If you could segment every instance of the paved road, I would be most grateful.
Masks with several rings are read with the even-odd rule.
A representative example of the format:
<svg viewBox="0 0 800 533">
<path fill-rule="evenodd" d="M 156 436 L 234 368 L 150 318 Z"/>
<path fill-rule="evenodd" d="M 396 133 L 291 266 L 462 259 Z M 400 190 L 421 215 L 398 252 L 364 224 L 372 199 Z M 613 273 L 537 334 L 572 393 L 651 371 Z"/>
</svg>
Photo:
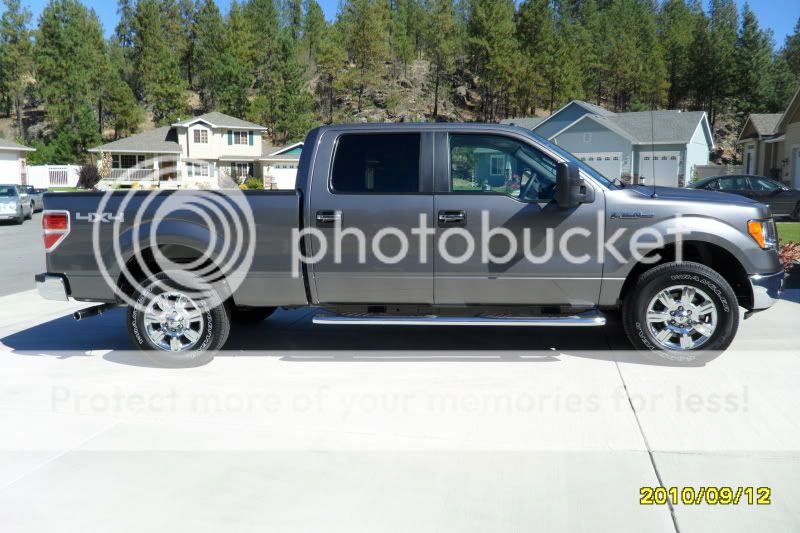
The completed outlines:
<svg viewBox="0 0 800 533">
<path fill-rule="evenodd" d="M 0 297 L 36 287 L 32 276 L 45 271 L 45 254 L 43 244 L 41 225 L 42 213 L 35 213 L 32 219 L 24 222 L 21 226 L 14 225 L 10 223 L 0 222 L 0 254 L 2 258 L 0 270 Z"/>
<path fill-rule="evenodd" d="M 234 328 L 227 350 L 206 367 L 184 370 L 156 369 L 130 345 L 122 309 L 76 323 L 67 315 L 81 304 L 40 301 L 32 288 L 32 275 L 44 268 L 38 216 L 23 227 L 0 227 L 0 243 L 7 255 L 0 290 L 0 478 L 0 521 L 3 531 L 251 531 L 614 531 L 618 532 L 799 531 L 800 471 L 800 356 L 800 290 L 791 290 L 775 308 L 744 321 L 731 350 L 702 368 L 674 368 L 650 365 L 625 350 L 619 329 L 525 328 L 403 328 L 312 325 L 309 310 L 280 312 L 260 325 Z M 767 486 L 773 490 L 771 506 L 678 505 L 674 507 L 639 505 L 640 486 Z"/>
</svg>

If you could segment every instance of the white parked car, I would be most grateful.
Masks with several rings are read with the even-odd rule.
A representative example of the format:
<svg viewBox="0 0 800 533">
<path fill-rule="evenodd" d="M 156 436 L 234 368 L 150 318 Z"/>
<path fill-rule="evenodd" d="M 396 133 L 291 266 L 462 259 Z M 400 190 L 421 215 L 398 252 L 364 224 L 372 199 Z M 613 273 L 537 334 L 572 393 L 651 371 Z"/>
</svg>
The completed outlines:
<svg viewBox="0 0 800 533">
<path fill-rule="evenodd" d="M 32 217 L 33 210 L 31 202 L 27 193 L 21 186 L 12 184 L 6 185 L 0 183 L 0 221 L 13 220 L 18 224 L 22 224 L 24 220 Z"/>
</svg>

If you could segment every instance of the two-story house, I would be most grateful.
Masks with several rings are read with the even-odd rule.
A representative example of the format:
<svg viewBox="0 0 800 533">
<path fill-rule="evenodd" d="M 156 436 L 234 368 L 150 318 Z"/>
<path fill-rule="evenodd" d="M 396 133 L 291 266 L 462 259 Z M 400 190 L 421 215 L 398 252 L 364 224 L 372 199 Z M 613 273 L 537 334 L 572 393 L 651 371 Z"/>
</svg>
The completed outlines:
<svg viewBox="0 0 800 533">
<path fill-rule="evenodd" d="M 110 158 L 110 175 L 104 179 L 117 185 L 150 184 L 168 188 L 214 188 L 233 184 L 230 179 L 245 176 L 261 176 L 261 166 L 258 162 L 262 156 L 262 137 L 266 127 L 218 112 L 212 112 L 108 143 L 88 150 L 99 155 L 99 165 L 105 159 Z"/>
</svg>

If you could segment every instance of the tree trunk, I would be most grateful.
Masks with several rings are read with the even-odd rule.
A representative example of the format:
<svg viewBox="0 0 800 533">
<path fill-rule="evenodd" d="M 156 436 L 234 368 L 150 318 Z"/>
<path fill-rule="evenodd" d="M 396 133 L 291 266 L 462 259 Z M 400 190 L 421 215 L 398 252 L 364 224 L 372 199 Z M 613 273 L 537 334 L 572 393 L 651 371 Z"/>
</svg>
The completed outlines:
<svg viewBox="0 0 800 533">
<path fill-rule="evenodd" d="M 436 71 L 434 93 L 434 97 L 433 118 L 435 119 L 438 115 L 438 97 L 439 93 L 440 71 L 438 67 Z"/>
</svg>

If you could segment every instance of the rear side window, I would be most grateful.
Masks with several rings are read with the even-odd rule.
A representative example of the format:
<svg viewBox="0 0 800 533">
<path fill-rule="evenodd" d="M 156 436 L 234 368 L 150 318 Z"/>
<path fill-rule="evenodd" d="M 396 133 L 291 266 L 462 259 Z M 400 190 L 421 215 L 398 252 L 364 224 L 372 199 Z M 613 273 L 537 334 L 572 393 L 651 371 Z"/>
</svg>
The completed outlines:
<svg viewBox="0 0 800 533">
<path fill-rule="evenodd" d="M 341 136 L 338 141 L 334 158 L 331 185 L 332 191 L 340 193 L 415 193 L 420 191 L 419 167 L 420 153 L 420 133 L 403 133 L 401 134 L 354 134 Z"/>
<path fill-rule="evenodd" d="M 719 183 L 719 190 L 747 190 L 748 186 L 746 177 L 742 176 L 737 177 L 733 177 L 721 178 L 718 183 Z"/>
</svg>

